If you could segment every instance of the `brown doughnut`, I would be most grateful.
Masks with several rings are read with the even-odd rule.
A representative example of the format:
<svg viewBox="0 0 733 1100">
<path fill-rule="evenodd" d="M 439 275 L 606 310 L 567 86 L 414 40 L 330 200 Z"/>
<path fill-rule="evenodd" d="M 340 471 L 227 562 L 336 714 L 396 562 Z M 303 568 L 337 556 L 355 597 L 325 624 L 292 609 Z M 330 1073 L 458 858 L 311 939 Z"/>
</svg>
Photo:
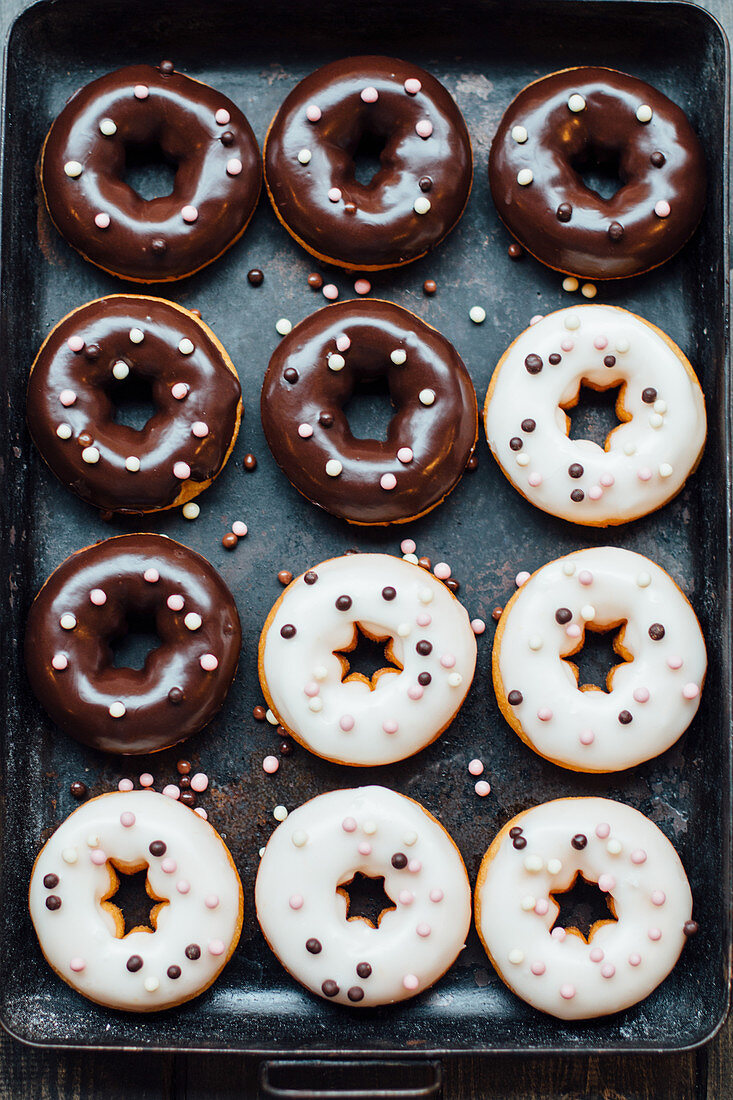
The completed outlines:
<svg viewBox="0 0 733 1100">
<path fill-rule="evenodd" d="M 688 241 L 701 217 L 705 199 L 705 167 L 702 147 L 684 111 L 659 91 L 635 77 L 602 67 L 576 67 L 551 74 L 526 86 L 507 108 L 492 143 L 489 164 L 489 180 L 498 215 L 517 240 L 542 263 L 559 271 L 593 280 L 634 276 L 664 263 Z M 610 199 L 584 184 L 582 170 L 601 167 L 617 171 L 621 186 Z"/>
<path fill-rule="evenodd" d="M 383 56 L 350 57 L 327 64 L 301 81 L 287 97 L 270 126 L 264 148 L 266 186 L 277 217 L 300 245 L 318 258 L 346 269 L 369 271 L 410 263 L 432 248 L 454 227 L 463 213 L 472 185 L 472 150 L 464 119 L 450 94 L 433 76 L 412 64 Z M 380 168 L 368 183 L 359 182 L 355 158 L 366 148 L 379 156 Z"/>
<path fill-rule="evenodd" d="M 245 116 L 228 98 L 207 85 L 174 71 L 169 62 L 156 68 L 145 65 L 128 66 L 97 79 L 75 93 L 53 123 L 43 147 L 40 169 L 41 186 L 50 215 L 61 235 L 89 261 L 119 277 L 138 282 L 159 282 L 184 278 L 215 260 L 242 235 L 254 211 L 262 182 L 258 144 Z M 131 153 L 153 149 L 176 168 L 172 193 L 145 200 L 125 182 L 126 157 Z"/>
<path fill-rule="evenodd" d="M 437 506 L 458 483 L 472 454 L 477 438 L 477 408 L 474 387 L 461 358 L 446 338 L 409 311 L 383 300 L 352 300 L 322 308 L 294 328 L 277 346 L 266 372 L 261 399 L 261 414 L 265 435 L 276 460 L 295 487 L 318 506 L 355 524 L 370 525 L 408 522 Z M 395 410 L 385 441 L 354 438 L 343 408 L 361 382 L 370 382 L 386 376 Z"/>
<path fill-rule="evenodd" d="M 235 368 L 213 331 L 191 312 L 166 300 L 135 295 L 113 295 L 84 304 L 63 318 L 47 336 L 31 368 L 27 399 L 27 420 L 33 440 L 54 474 L 80 497 L 103 510 L 138 514 L 182 505 L 206 488 L 226 464 L 237 436 L 242 413 L 241 390 Z M 128 386 L 149 383 L 154 414 L 140 430 L 116 421 L 117 402 Z"/>
<path fill-rule="evenodd" d="M 74 553 L 53 572 L 35 598 L 28 615 L 25 643 L 26 666 L 32 689 L 55 723 L 71 736 L 101 751 L 134 755 L 161 750 L 186 739 L 208 723 L 224 701 L 236 671 L 241 643 L 240 621 L 232 595 L 217 571 L 200 555 L 167 537 L 155 534 L 133 534 L 113 537 Z M 148 653 L 142 670 L 114 666 L 112 647 L 141 618 L 153 622 L 161 644 Z"/>
</svg>

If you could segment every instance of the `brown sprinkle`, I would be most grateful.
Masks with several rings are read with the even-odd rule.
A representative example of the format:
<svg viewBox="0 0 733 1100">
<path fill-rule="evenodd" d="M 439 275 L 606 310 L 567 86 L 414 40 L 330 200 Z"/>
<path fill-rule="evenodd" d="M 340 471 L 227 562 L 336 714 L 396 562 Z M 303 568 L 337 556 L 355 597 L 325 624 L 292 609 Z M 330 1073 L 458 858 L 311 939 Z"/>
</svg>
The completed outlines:
<svg viewBox="0 0 733 1100">
<path fill-rule="evenodd" d="M 424 282 L 423 287 L 423 291 L 425 295 L 430 296 L 434 295 L 437 290 L 437 285 L 436 281 L 432 279 L 429 279 Z"/>
<path fill-rule="evenodd" d="M 223 536 L 221 541 L 224 548 L 228 550 L 233 550 L 238 544 L 238 537 L 232 532 L 228 532 Z"/>
<path fill-rule="evenodd" d="M 264 721 L 266 717 L 266 708 L 261 705 L 256 705 L 253 709 L 253 716 L 256 721 Z"/>
<path fill-rule="evenodd" d="M 278 572 L 277 577 L 278 581 L 281 585 L 286 586 L 290 584 L 293 580 L 293 576 L 291 572 L 287 570 L 282 570 Z"/>
<path fill-rule="evenodd" d="M 70 786 L 70 792 L 73 797 L 78 800 L 81 800 L 87 797 L 88 791 L 87 785 L 80 781 L 73 781 Z"/>
<path fill-rule="evenodd" d="M 260 286 L 264 280 L 264 273 L 259 269 L 251 269 L 247 274 L 248 283 L 255 287 Z"/>
<path fill-rule="evenodd" d="M 179 775 L 188 775 L 191 770 L 191 762 L 185 759 L 180 759 L 177 763 L 176 767 Z"/>
<path fill-rule="evenodd" d="M 247 471 L 252 471 L 256 469 L 257 465 L 257 460 L 253 453 L 249 453 L 244 456 L 243 463 L 243 468 Z"/>
<path fill-rule="evenodd" d="M 519 260 L 523 255 L 523 250 L 519 244 L 513 241 L 508 247 L 508 254 L 511 259 L 515 260 Z"/>
<path fill-rule="evenodd" d="M 502 606 L 496 605 L 492 610 L 491 614 L 494 621 L 498 622 L 501 617 L 503 610 Z"/>
</svg>

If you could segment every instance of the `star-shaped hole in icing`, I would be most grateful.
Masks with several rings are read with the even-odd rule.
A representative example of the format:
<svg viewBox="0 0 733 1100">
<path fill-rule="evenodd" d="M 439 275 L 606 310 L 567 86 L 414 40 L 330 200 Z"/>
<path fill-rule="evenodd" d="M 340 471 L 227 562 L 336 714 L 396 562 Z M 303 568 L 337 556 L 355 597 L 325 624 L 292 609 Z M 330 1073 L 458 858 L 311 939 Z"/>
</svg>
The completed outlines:
<svg viewBox="0 0 733 1100">
<path fill-rule="evenodd" d="M 625 664 L 633 661 L 633 655 L 624 647 L 624 639 L 626 620 L 601 629 L 589 623 L 585 623 L 585 636 L 580 647 L 564 658 L 571 667 L 581 690 L 594 690 L 611 692 L 615 671 Z"/>
<path fill-rule="evenodd" d="M 392 649 L 393 641 L 391 636 L 379 637 L 366 630 L 362 624 L 357 622 L 354 626 L 354 632 L 351 644 L 334 653 L 341 665 L 341 681 L 358 680 L 367 684 L 371 691 L 375 689 L 379 677 L 386 673 L 401 672 L 403 667 L 395 657 Z"/>
<path fill-rule="evenodd" d="M 154 892 L 149 882 L 147 865 L 128 870 L 122 868 L 109 859 L 107 865 L 110 875 L 110 887 L 99 903 L 111 913 L 118 926 L 118 938 L 123 938 L 134 931 L 155 932 L 159 913 L 163 906 L 168 904 L 168 899 L 158 897 Z"/>
<path fill-rule="evenodd" d="M 597 929 L 603 924 L 616 922 L 617 918 L 612 897 L 602 891 L 596 882 L 587 881 L 581 872 L 577 872 L 569 887 L 565 890 L 550 891 L 550 898 L 558 908 L 558 912 L 551 928 L 563 928 L 567 933 L 579 936 L 584 942 L 589 943 Z"/>
<path fill-rule="evenodd" d="M 337 893 L 344 897 L 346 904 L 346 920 L 362 919 L 374 928 L 378 927 L 385 912 L 396 909 L 396 905 L 384 889 L 385 876 L 371 877 L 357 871 L 350 880 L 337 887 Z"/>
<path fill-rule="evenodd" d="M 615 382 L 605 388 L 582 380 L 577 395 L 561 407 L 565 415 L 568 438 L 575 440 L 590 440 L 603 448 L 612 432 L 623 422 L 629 421 L 630 417 L 622 405 L 622 394 L 621 383 Z M 612 349 L 597 350 L 599 362 L 603 361 L 605 356 L 612 357 Z M 571 488 L 577 484 L 568 479 Z"/>
</svg>

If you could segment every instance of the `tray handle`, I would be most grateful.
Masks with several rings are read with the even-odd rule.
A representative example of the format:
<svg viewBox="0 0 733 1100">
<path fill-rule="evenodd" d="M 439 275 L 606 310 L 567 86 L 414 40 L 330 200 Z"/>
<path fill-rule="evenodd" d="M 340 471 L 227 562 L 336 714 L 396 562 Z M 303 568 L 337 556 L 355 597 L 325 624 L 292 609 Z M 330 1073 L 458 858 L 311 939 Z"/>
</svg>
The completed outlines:
<svg viewBox="0 0 733 1100">
<path fill-rule="evenodd" d="M 261 1061 L 259 1069 L 259 1094 L 267 1100 L 432 1100 L 441 1096 L 443 1084 L 443 1067 L 440 1061 L 421 1059 L 417 1060 L 331 1059 L 284 1059 Z"/>
</svg>

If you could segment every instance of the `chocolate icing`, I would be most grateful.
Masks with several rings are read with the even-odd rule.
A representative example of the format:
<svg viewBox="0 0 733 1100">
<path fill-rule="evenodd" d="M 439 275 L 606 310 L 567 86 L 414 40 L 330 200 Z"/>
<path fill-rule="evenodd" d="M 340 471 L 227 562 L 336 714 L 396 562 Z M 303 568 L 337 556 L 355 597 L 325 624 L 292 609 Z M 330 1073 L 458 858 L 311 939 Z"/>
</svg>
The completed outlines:
<svg viewBox="0 0 733 1100">
<path fill-rule="evenodd" d="M 384 524 L 416 517 L 436 506 L 458 482 L 474 449 L 477 435 L 477 406 L 474 388 L 463 362 L 448 340 L 409 311 L 388 302 L 365 298 L 324 307 L 296 326 L 275 350 L 265 376 L 260 403 L 265 436 L 278 463 L 296 488 L 320 507 L 351 522 L 361 524 Z M 343 408 L 360 382 L 368 382 L 385 376 L 395 409 L 385 442 L 354 438 Z M 342 354 L 345 365 L 337 371 L 328 367 L 328 355 L 337 351 L 336 338 L 345 334 L 352 343 Z M 326 474 L 326 462 L 336 458 L 344 468 L 337 478 Z M 397 484 L 393 490 L 383 489 L 379 481 L 384 474 L 393 474 Z M 427 407 L 418 396 L 425 388 L 435 391 L 435 401 Z M 413 460 L 403 464 L 397 457 L 398 449 L 407 447 L 413 451 Z M 389 356 L 400 348 L 406 352 L 405 364 L 395 365 Z M 313 435 L 303 439 L 297 430 L 302 423 L 312 427 Z"/>
<path fill-rule="evenodd" d="M 204 558 L 177 542 L 156 534 L 119 535 L 75 553 L 54 571 L 37 596 L 29 611 L 25 642 L 26 664 L 31 687 L 56 724 L 71 736 L 96 749 L 129 755 L 156 751 L 180 742 L 205 726 L 223 703 L 235 674 L 241 643 L 241 626 L 233 598 L 221 577 Z M 153 616 L 161 645 L 149 653 L 142 670 L 113 667 L 110 642 L 126 635 L 130 616 Z M 219 668 L 207 672 L 199 665 L 202 654 L 215 654 Z M 188 612 L 196 612 L 203 620 L 198 630 L 188 630 L 183 621 Z M 167 598 L 178 593 L 186 600 L 180 613 L 168 608 Z M 62 615 L 70 612 L 76 617 L 77 626 L 70 631 L 59 626 Z M 106 603 L 97 607 L 89 598 L 93 588 L 106 594 Z M 127 713 L 115 719 L 108 712 L 115 701 L 124 704 Z M 69 663 L 64 670 L 54 670 L 51 659 L 63 654 Z M 152 584 L 142 574 L 154 567 L 160 578 Z"/>
<path fill-rule="evenodd" d="M 491 146 L 489 176 L 492 195 L 500 218 L 526 249 L 550 267 L 586 278 L 606 279 L 633 276 L 665 262 L 689 239 L 700 219 L 705 201 L 705 167 L 701 145 L 684 112 L 658 90 L 631 76 L 606 68 L 582 67 L 551 74 L 525 87 L 506 110 Z M 598 163 L 617 167 L 621 188 L 608 200 L 586 187 L 579 172 Z M 642 103 L 652 107 L 652 120 L 640 123 L 635 114 Z M 567 101 L 573 93 L 583 96 L 586 108 L 572 112 Z M 514 126 L 526 128 L 528 140 L 520 144 L 511 135 Z M 521 169 L 530 169 L 534 177 L 528 186 L 516 182 Z M 654 210 L 659 200 L 669 203 L 670 215 L 661 218 Z M 569 204 L 573 210 L 557 210 L 563 204 Z"/>
<path fill-rule="evenodd" d="M 236 438 L 241 414 L 241 390 L 234 368 L 212 331 L 188 311 L 162 299 L 133 295 L 113 295 L 87 303 L 64 318 L 47 337 L 31 369 L 27 401 L 27 419 L 35 444 L 56 476 L 83 499 L 105 510 L 134 513 L 170 507 L 197 495 L 224 466 Z M 115 379 L 111 368 L 120 360 L 129 366 L 129 379 L 149 379 L 155 413 L 140 431 L 115 421 L 115 394 L 127 381 Z M 94 446 L 101 456 L 95 464 L 86 463 L 81 455 L 87 446 Z M 190 466 L 190 478 L 182 480 L 172 472 L 177 461 Z M 80 352 L 71 351 L 67 342 L 70 337 L 82 337 L 86 344 Z M 177 401 L 171 390 L 176 383 L 188 385 L 186 398 Z M 129 456 L 140 458 L 140 471 L 130 472 L 124 464 Z M 64 406 L 59 397 L 67 389 L 77 396 L 72 405 Z M 192 433 L 193 424 L 204 423 L 209 433 L 201 439 Z M 195 350 L 186 356 L 178 349 L 182 339 L 190 340 Z M 58 425 L 69 424 L 72 433 L 69 439 L 58 438 Z M 137 345 L 130 340 L 130 331 L 137 326 L 145 335 Z"/>
<path fill-rule="evenodd" d="M 93 263 L 118 276 L 135 281 L 150 282 L 180 279 L 213 261 L 242 234 L 257 204 L 262 174 L 258 145 L 247 119 L 229 99 L 207 85 L 176 72 L 168 74 L 145 64 L 117 70 L 88 84 L 72 96 L 51 127 L 41 157 L 41 183 L 51 218 L 67 241 Z M 172 194 L 145 201 L 123 180 L 127 149 L 159 148 L 164 158 L 177 167 Z M 80 176 L 71 179 L 64 170 L 68 161 L 77 161 L 83 168 Z M 100 130 L 100 122 L 108 118 L 116 125 L 116 133 L 106 137 Z M 184 207 L 195 206 L 199 217 L 190 224 L 181 215 Z M 100 212 L 110 215 L 109 227 L 98 229 L 94 218 Z M 232 158 L 242 163 L 241 173 L 231 176 L 226 167 Z M 219 109 L 229 113 L 229 121 L 219 124 L 214 116 Z M 149 95 L 141 100 L 134 95 L 135 86 L 147 87 Z"/>
<path fill-rule="evenodd" d="M 463 117 L 449 93 L 434 77 L 410 63 L 384 57 L 351 57 L 327 64 L 300 82 L 289 94 L 274 119 L 265 141 L 265 178 L 275 212 L 292 235 L 309 251 L 342 267 L 368 270 L 395 266 L 415 260 L 440 241 L 458 222 L 469 196 L 472 180 L 472 157 L 470 141 Z M 380 156 L 381 167 L 369 183 L 358 183 L 354 173 L 354 155 L 363 139 L 385 144 Z M 432 124 L 432 134 L 425 139 L 416 132 L 416 123 L 426 120 Z M 323 113 L 317 122 L 308 121 L 305 109 L 314 103 Z M 415 213 L 414 202 L 421 198 L 429 200 L 431 209 L 425 214 Z M 369 87 L 379 92 L 376 102 L 364 102 L 360 94 Z M 417 79 L 422 89 L 411 96 L 404 88 L 405 81 Z M 312 154 L 308 164 L 299 163 L 298 153 L 305 148 Z M 327 195 L 331 188 L 340 189 L 341 199 L 333 203 Z"/>
</svg>

